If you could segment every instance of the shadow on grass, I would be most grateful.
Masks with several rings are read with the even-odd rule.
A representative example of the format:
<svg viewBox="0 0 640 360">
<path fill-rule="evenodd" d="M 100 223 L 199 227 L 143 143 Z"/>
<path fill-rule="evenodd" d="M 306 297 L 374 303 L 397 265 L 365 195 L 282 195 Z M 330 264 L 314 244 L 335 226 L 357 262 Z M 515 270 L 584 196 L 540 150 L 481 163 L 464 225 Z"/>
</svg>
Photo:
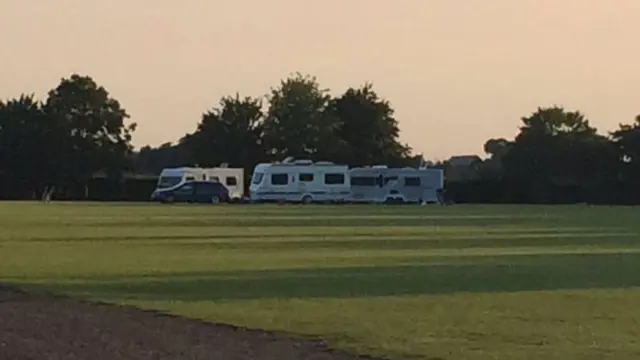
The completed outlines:
<svg viewBox="0 0 640 360">
<path fill-rule="evenodd" d="M 132 243 L 137 242 L 166 247 L 202 249 L 206 251 L 210 250 L 273 251 L 316 249 L 357 250 L 395 250 L 495 248 L 586 246 L 600 248 L 640 248 L 640 239 L 636 233 L 612 232 L 586 232 L 539 231 L 529 232 L 525 230 L 519 231 L 488 232 L 478 231 L 467 233 L 422 233 L 397 235 L 381 234 L 373 230 L 369 232 L 359 232 L 353 235 L 327 234 L 322 233 L 240 234 L 124 236 L 99 235 L 78 237 L 53 236 L 44 238 L 29 239 L 24 241 L 40 243 L 105 242 Z"/>
<path fill-rule="evenodd" d="M 444 294 L 462 292 L 506 292 L 603 288 L 624 288 L 640 286 L 640 254 L 592 254 L 570 255 L 509 256 L 499 257 L 500 261 L 492 261 L 464 264 L 428 264 L 397 266 L 287 270 L 176 273 L 151 276 L 128 277 L 109 280 L 88 280 L 76 283 L 47 283 L 47 289 L 77 295 L 112 300 L 164 300 L 181 301 L 286 298 L 340 298 L 403 295 Z"/>
<path fill-rule="evenodd" d="M 359 235 L 355 237 L 349 235 L 345 241 L 335 236 L 317 236 L 297 235 L 292 237 L 298 240 L 261 241 L 257 240 L 232 242 L 234 241 L 191 242 L 170 244 L 168 246 L 222 250 L 259 250 L 277 251 L 310 249 L 363 250 L 460 249 L 483 248 L 545 247 L 580 246 L 587 246 L 597 248 L 635 248 L 640 247 L 640 240 L 636 234 L 595 233 L 543 234 L 480 234 L 474 235 L 454 235 L 425 234 L 394 236 L 379 236 L 367 238 Z M 299 240 L 299 237 L 309 237 L 313 240 Z M 278 236 L 283 239 L 288 236 Z M 314 238 L 323 238 L 318 241 Z"/>
<path fill-rule="evenodd" d="M 519 218 L 489 217 L 443 217 L 405 218 L 365 218 L 355 219 L 347 217 L 343 218 L 302 217 L 298 218 L 273 218 L 263 219 L 251 216 L 222 219 L 199 217 L 170 219 L 156 219 L 149 217 L 132 216 L 131 218 L 103 219 L 94 219 L 87 221 L 70 220 L 62 222 L 58 221 L 54 222 L 33 222 L 28 225 L 44 227 L 49 226 L 55 227 L 66 226 L 134 227 L 139 229 L 186 227 L 196 228 L 201 227 L 261 227 L 265 228 L 308 227 L 312 228 L 323 227 L 418 227 L 479 225 L 489 227 L 504 226 L 506 220 L 511 225 L 520 225 L 531 226 L 541 224 L 557 224 L 551 220 L 527 217 Z"/>
</svg>

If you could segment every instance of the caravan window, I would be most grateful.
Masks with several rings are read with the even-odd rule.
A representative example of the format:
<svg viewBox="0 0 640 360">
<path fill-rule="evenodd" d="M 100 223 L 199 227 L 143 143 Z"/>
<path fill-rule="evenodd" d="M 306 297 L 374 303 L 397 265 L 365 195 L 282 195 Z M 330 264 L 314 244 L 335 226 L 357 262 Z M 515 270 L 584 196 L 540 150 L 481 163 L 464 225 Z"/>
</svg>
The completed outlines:
<svg viewBox="0 0 640 360">
<path fill-rule="evenodd" d="M 274 185 L 287 185 L 288 183 L 288 174 L 284 173 L 277 173 L 271 175 L 271 184 Z"/>
<path fill-rule="evenodd" d="M 397 181 L 398 179 L 398 177 L 396 176 L 388 176 L 390 177 L 385 177 L 384 180 L 384 185 L 385 185 L 392 181 Z"/>
<path fill-rule="evenodd" d="M 226 177 L 225 182 L 226 180 L 226 185 L 231 186 L 235 186 L 237 185 L 237 181 L 236 177 L 230 176 L 231 177 Z"/>
<path fill-rule="evenodd" d="M 165 177 L 160 177 L 157 188 L 162 189 L 169 188 L 178 184 L 182 181 L 182 177 L 176 176 L 169 176 Z"/>
<path fill-rule="evenodd" d="M 405 181 L 404 182 L 405 186 L 421 186 L 421 181 L 420 177 L 405 177 Z"/>
<path fill-rule="evenodd" d="M 344 184 L 345 180 L 345 178 L 344 174 L 340 173 L 327 173 L 329 174 L 325 174 L 324 179 L 325 184 Z"/>
<path fill-rule="evenodd" d="M 375 186 L 376 184 L 376 178 L 371 176 L 361 176 L 359 177 L 352 177 L 351 180 L 351 185 L 356 186 Z"/>
<path fill-rule="evenodd" d="M 312 182 L 314 179 L 314 174 L 308 173 L 304 173 L 299 174 L 299 181 L 304 182 Z"/>
<path fill-rule="evenodd" d="M 255 173 L 253 177 L 253 179 L 252 183 L 256 185 L 261 183 L 264 176 L 264 173 Z"/>
</svg>

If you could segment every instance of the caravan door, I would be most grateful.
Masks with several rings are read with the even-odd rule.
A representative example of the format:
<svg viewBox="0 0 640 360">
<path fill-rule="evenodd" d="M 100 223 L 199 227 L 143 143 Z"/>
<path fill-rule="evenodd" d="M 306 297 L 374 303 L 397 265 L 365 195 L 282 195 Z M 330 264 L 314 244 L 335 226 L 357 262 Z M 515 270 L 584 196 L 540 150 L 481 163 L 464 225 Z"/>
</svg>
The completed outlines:
<svg viewBox="0 0 640 360">
<path fill-rule="evenodd" d="M 310 191 L 309 188 L 312 184 L 315 179 L 315 174 L 310 169 L 309 171 L 305 170 L 301 170 L 301 171 L 295 174 L 293 179 L 296 183 L 295 187 L 300 198 L 300 201 L 306 195 L 308 195 Z"/>
</svg>

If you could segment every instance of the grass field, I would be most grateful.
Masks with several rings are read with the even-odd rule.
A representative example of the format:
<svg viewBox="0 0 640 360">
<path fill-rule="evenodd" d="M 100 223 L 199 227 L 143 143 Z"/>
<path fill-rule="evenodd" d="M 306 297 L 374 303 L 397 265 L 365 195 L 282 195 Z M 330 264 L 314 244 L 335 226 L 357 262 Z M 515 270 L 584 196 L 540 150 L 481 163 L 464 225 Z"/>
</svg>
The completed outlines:
<svg viewBox="0 0 640 360">
<path fill-rule="evenodd" d="M 640 209 L 629 207 L 545 206 L 283 206 L 165 206 L 146 204 L 1 203 L 0 208 L 0 282 L 88 298 L 135 305 L 212 321 L 322 337 L 337 348 L 394 358 L 438 359 L 640 359 Z"/>
</svg>

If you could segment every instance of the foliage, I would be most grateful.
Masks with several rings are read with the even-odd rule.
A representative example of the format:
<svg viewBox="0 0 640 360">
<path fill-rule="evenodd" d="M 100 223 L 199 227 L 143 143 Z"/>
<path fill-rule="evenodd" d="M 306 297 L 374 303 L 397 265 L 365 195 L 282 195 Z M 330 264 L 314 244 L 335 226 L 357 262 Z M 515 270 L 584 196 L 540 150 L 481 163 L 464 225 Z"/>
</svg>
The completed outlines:
<svg viewBox="0 0 640 360">
<path fill-rule="evenodd" d="M 187 156 L 200 166 L 218 166 L 222 163 L 226 163 L 231 167 L 240 167 L 249 170 L 265 158 L 262 142 L 263 125 L 264 117 L 261 100 L 249 97 L 241 98 L 237 93 L 235 97 L 225 97 L 220 100 L 219 107 L 204 113 L 196 131 L 184 138 L 183 144 L 188 152 Z"/>
<path fill-rule="evenodd" d="M 337 138 L 341 140 L 341 146 L 345 149 L 335 156 L 340 162 L 355 166 L 385 164 L 392 166 L 399 166 L 405 164 L 410 156 L 410 147 L 399 142 L 399 128 L 397 120 L 393 117 L 394 111 L 389 102 L 380 98 L 373 89 L 372 84 L 367 83 L 363 87 L 356 89 L 350 88 L 341 96 L 331 100 L 330 111 L 338 120 L 340 124 L 336 132 Z"/>
<path fill-rule="evenodd" d="M 55 156 L 59 154 L 60 146 L 64 142 L 59 138 L 53 135 L 56 127 L 52 120 L 44 113 L 41 103 L 35 99 L 33 95 L 22 95 L 18 98 L 9 100 L 5 103 L 0 103 L 0 172 L 2 176 L 4 186 L 12 190 L 18 189 L 23 190 L 21 195 L 31 197 L 34 192 L 38 192 L 48 181 L 46 174 L 55 174 Z"/>
<path fill-rule="evenodd" d="M 622 164 L 622 175 L 630 181 L 636 181 L 640 180 L 640 115 L 636 115 L 634 123 L 630 124 L 620 124 L 618 129 L 610 134 L 618 151 L 618 159 Z"/>
<path fill-rule="evenodd" d="M 69 181 L 76 179 L 86 179 L 99 170 L 121 170 L 125 168 L 125 161 L 132 150 L 131 144 L 132 134 L 135 130 L 136 123 L 126 125 L 124 121 L 130 117 L 117 100 L 113 99 L 104 87 L 98 86 L 92 78 L 75 74 L 67 79 L 62 79 L 60 84 L 49 92 L 44 108 L 45 113 L 49 116 L 64 136 L 64 141 L 61 149 L 65 155 L 65 159 L 70 166 L 67 172 Z"/>
<path fill-rule="evenodd" d="M 0 198 L 32 198 L 51 186 L 69 189 L 84 186 L 95 173 L 104 173 L 114 178 L 128 169 L 142 174 L 158 174 L 162 168 L 184 166 L 218 166 L 223 163 L 244 169 L 249 174 L 258 162 L 280 161 L 289 156 L 338 162 L 354 166 L 385 164 L 392 166 L 418 166 L 424 163 L 444 169 L 457 194 L 470 194 L 471 189 L 505 202 L 529 202 L 533 203 L 564 202 L 640 203 L 640 192 L 635 186 L 640 180 L 640 115 L 630 124 L 622 124 L 609 134 L 600 134 L 583 113 L 558 106 L 541 107 L 521 120 L 519 130 L 513 139 L 493 138 L 486 141 L 483 148 L 488 158 L 483 160 L 473 156 L 461 156 L 433 163 L 420 154 L 414 154 L 410 146 L 401 142 L 399 124 L 390 101 L 380 97 L 371 83 L 349 88 L 335 96 L 321 86 L 314 76 L 296 73 L 283 80 L 264 97 L 226 96 L 219 99 L 217 106 L 203 113 L 195 130 L 186 134 L 175 144 L 166 143 L 157 147 L 145 146 L 134 152 L 130 143 L 136 124 L 126 124 L 129 115 L 111 95 L 90 77 L 74 74 L 60 82 L 42 102 L 26 94 L 0 102 L 0 172 L 6 185 L 0 194 Z M 453 201 L 463 201 L 471 199 L 466 196 Z"/>
<path fill-rule="evenodd" d="M 126 125 L 125 121 L 129 116 L 116 100 L 111 97 L 105 88 L 98 86 L 91 77 L 74 74 L 70 78 L 62 79 L 59 85 L 50 91 L 44 104 L 38 101 L 31 95 L 25 95 L 0 103 L 0 170 L 5 181 L 5 197 L 29 198 L 38 196 L 45 188 L 54 186 L 62 188 L 85 183 L 95 172 L 102 171 L 112 175 L 124 170 L 132 152 L 131 139 L 136 127 L 135 123 Z"/>
<path fill-rule="evenodd" d="M 338 121 L 327 109 L 332 99 L 327 90 L 321 88 L 315 77 L 306 76 L 299 73 L 280 82 L 280 86 L 272 89 L 268 97 L 269 106 L 264 123 L 264 140 L 268 155 L 273 160 L 280 160 L 289 156 L 319 160 L 328 156 L 333 155 L 334 135 L 339 125 Z"/>
<path fill-rule="evenodd" d="M 521 119 L 520 131 L 513 140 L 502 138 L 489 139 L 483 147 L 488 157 L 480 163 L 470 164 L 463 179 L 456 179 L 448 187 L 455 190 L 453 196 L 456 201 L 475 201 L 479 198 L 492 202 L 549 203 L 570 202 L 617 203 L 640 203 L 640 195 L 633 184 L 640 180 L 640 162 L 632 159 L 640 159 L 640 116 L 630 125 L 622 125 L 608 136 L 599 134 L 583 113 L 576 111 L 570 111 L 558 106 L 538 108 L 535 112 Z M 446 160 L 441 166 L 450 173 L 451 165 Z M 471 195 L 471 191 L 484 195 Z"/>
<path fill-rule="evenodd" d="M 279 86 L 271 89 L 268 95 L 263 98 L 243 97 L 239 95 L 224 97 L 219 101 L 218 107 L 204 113 L 195 131 L 184 136 L 178 145 L 167 144 L 159 148 L 144 148 L 135 156 L 138 170 L 159 172 L 161 168 L 185 165 L 214 166 L 225 163 L 233 167 L 243 167 L 249 174 L 257 163 L 265 161 L 280 161 L 289 156 L 346 163 L 351 165 L 386 164 L 398 166 L 410 164 L 416 166 L 419 162 L 409 146 L 400 142 L 398 121 L 393 117 L 394 110 L 388 100 L 380 98 L 369 82 L 359 88 L 350 88 L 337 97 L 330 96 L 327 89 L 322 88 L 315 77 L 296 73 L 280 82 Z"/>
</svg>

